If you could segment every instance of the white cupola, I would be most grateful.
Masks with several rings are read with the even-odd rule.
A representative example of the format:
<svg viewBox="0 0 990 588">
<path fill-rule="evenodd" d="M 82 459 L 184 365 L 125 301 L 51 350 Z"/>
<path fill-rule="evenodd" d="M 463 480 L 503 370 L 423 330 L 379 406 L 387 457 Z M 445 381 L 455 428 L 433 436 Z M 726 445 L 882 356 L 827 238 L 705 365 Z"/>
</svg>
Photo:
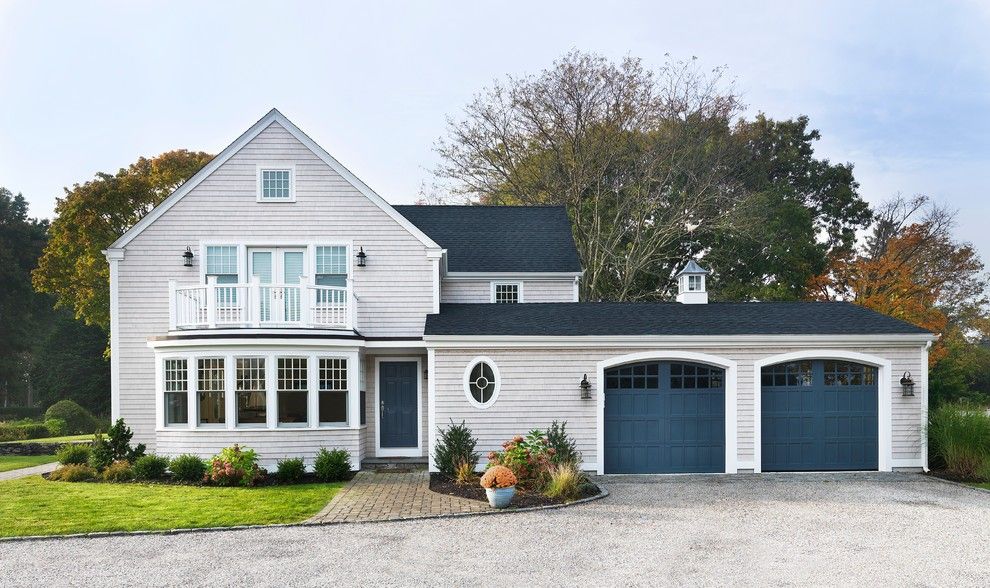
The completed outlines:
<svg viewBox="0 0 990 588">
<path fill-rule="evenodd" d="M 692 259 L 685 266 L 677 275 L 678 289 L 677 302 L 685 304 L 705 304 L 709 301 L 706 289 L 706 277 L 709 272 L 703 268 Z"/>
</svg>

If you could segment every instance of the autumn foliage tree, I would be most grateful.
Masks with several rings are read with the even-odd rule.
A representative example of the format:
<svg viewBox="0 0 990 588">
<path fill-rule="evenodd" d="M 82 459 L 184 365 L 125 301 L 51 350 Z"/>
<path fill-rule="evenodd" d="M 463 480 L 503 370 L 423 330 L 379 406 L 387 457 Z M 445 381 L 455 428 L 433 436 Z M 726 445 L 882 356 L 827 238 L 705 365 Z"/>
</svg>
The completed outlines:
<svg viewBox="0 0 990 588">
<path fill-rule="evenodd" d="M 114 174 L 98 173 L 94 179 L 66 190 L 65 196 L 57 201 L 56 216 L 49 229 L 49 239 L 32 277 L 35 290 L 54 295 L 57 307 L 71 309 L 78 318 L 109 331 L 109 268 L 102 251 L 185 181 L 205 165 L 213 156 L 207 153 L 176 150 L 151 158 L 143 158 Z"/>
</svg>

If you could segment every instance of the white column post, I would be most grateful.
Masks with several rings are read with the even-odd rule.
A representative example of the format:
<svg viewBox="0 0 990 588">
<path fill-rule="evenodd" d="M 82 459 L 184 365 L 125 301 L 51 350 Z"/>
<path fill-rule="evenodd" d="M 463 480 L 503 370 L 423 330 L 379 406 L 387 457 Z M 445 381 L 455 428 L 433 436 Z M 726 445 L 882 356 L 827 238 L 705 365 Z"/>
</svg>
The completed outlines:
<svg viewBox="0 0 990 588">
<path fill-rule="evenodd" d="M 428 434 L 427 438 L 428 462 L 428 467 L 431 472 L 438 471 L 435 462 L 434 455 L 436 440 L 436 373 L 436 361 L 434 348 L 427 348 L 427 390 Z"/>
<path fill-rule="evenodd" d="M 249 315 L 248 319 L 252 327 L 256 328 L 260 327 L 261 309 L 262 304 L 260 288 L 260 277 L 256 275 L 250 277 L 249 294 L 249 307 L 248 309 Z"/>
<path fill-rule="evenodd" d="M 358 352 L 352 352 L 347 355 L 347 417 L 349 429 L 360 429 L 360 372 L 362 368 L 360 357 Z"/>
<path fill-rule="evenodd" d="M 273 354 L 268 354 L 266 358 L 266 420 L 267 428 L 274 429 L 278 427 L 277 400 L 277 357 Z"/>
<path fill-rule="evenodd" d="M 312 298 L 315 294 L 315 290 L 309 286 L 315 285 L 315 278 L 311 273 L 309 276 L 305 275 L 301 276 L 299 285 L 300 289 L 299 295 L 300 305 L 300 316 L 301 326 L 310 327 L 312 322 L 311 318 Z"/>
<path fill-rule="evenodd" d="M 187 378 L 187 391 L 188 429 L 195 429 L 198 425 L 198 401 L 197 382 L 198 364 L 195 356 L 186 356 Z"/>
<path fill-rule="evenodd" d="M 207 299 L 207 320 L 209 328 L 216 328 L 216 276 L 207 276 L 207 283 L 206 293 Z"/>
<path fill-rule="evenodd" d="M 234 430 L 236 423 L 236 410 L 237 406 L 236 397 L 236 361 L 233 355 L 225 355 L 224 362 L 225 391 L 224 395 L 225 407 L 225 428 L 229 430 Z"/>
<path fill-rule="evenodd" d="M 319 414 L 319 358 L 315 355 L 309 355 L 307 361 L 308 362 L 307 371 L 308 380 L 307 385 L 307 400 L 308 426 L 312 429 L 318 428 L 320 423 Z"/>
<path fill-rule="evenodd" d="M 173 332 L 176 328 L 177 315 L 176 317 L 176 294 L 177 282 L 173 279 L 168 279 L 168 286 L 169 316 L 169 330 Z"/>
</svg>

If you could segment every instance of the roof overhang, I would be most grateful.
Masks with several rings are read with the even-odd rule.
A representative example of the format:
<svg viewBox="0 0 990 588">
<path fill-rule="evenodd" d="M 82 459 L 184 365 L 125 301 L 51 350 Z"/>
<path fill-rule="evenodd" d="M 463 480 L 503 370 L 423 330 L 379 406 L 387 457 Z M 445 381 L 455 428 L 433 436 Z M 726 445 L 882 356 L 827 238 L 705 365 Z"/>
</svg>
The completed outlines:
<svg viewBox="0 0 990 588">
<path fill-rule="evenodd" d="M 535 279 L 544 280 L 572 280 L 576 278 L 580 278 L 584 272 L 579 272 L 447 272 L 444 276 L 446 280 L 455 281 L 475 280 L 498 279 L 502 279 L 531 280 Z"/>
<path fill-rule="evenodd" d="M 937 339 L 936 335 L 926 333 L 911 334 L 817 335 L 813 334 L 797 335 L 634 335 L 625 336 L 607 335 L 568 336 L 482 335 L 427 335 L 423 337 L 428 348 L 461 348 L 465 347 L 508 348 L 571 348 L 594 347 L 665 348 L 738 347 L 809 347 L 878 345 L 911 347 L 926 346 Z"/>
</svg>

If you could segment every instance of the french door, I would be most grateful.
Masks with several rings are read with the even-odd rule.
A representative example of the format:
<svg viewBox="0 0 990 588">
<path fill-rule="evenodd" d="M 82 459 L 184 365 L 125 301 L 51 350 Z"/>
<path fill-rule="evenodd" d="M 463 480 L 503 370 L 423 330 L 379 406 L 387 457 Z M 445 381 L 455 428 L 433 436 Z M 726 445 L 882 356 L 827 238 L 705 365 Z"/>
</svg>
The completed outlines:
<svg viewBox="0 0 990 588">
<path fill-rule="evenodd" d="M 301 321 L 302 315 L 303 290 L 302 278 L 306 273 L 306 250 L 302 248 L 248 248 L 249 275 L 258 277 L 261 285 L 258 309 L 261 323 L 297 323 Z"/>
</svg>

